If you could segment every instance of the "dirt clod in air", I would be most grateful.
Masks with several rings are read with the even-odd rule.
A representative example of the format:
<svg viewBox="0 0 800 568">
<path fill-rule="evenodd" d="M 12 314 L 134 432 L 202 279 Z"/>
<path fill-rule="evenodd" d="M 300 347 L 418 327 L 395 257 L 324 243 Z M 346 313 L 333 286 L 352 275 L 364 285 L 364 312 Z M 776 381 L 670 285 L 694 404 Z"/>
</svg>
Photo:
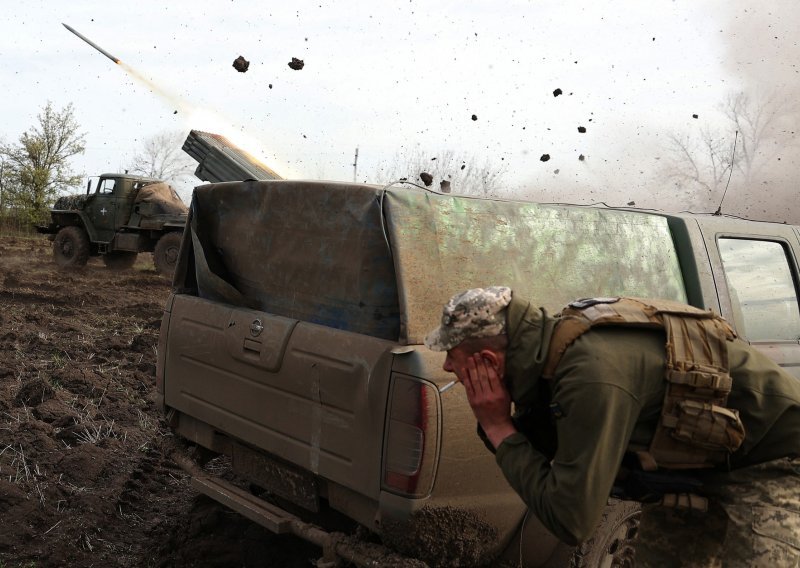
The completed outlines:
<svg viewBox="0 0 800 568">
<path fill-rule="evenodd" d="M 295 70 L 299 70 L 303 69 L 304 65 L 304 61 L 300 59 L 293 57 L 292 56 L 291 62 L 288 63 L 288 65 L 291 69 Z"/>
<path fill-rule="evenodd" d="M 497 550 L 497 532 L 493 527 L 473 513 L 452 507 L 432 508 L 426 507 L 415 513 L 406 521 L 384 523 L 382 537 L 384 542 L 405 555 L 420 559 L 433 568 L 454 567 L 470 567 L 488 565 Z"/>
<path fill-rule="evenodd" d="M 631 207 L 636 205 L 635 202 L 636 201 L 629 201 L 626 205 Z"/>
<path fill-rule="evenodd" d="M 463 171 L 465 169 L 466 165 L 464 164 L 462 164 L 460 168 Z"/>
<path fill-rule="evenodd" d="M 476 114 L 472 114 L 471 118 L 473 121 L 477 121 L 478 118 Z"/>
<path fill-rule="evenodd" d="M 580 154 L 578 158 L 580 162 L 585 160 L 585 156 L 582 154 Z"/>
<path fill-rule="evenodd" d="M 440 191 L 443 193 L 450 193 L 451 191 L 451 182 L 450 182 L 446 180 L 442 180 L 440 183 Z"/>
<path fill-rule="evenodd" d="M 549 161 L 550 159 L 550 155 L 548 154 L 543 154 L 542 156 L 541 154 L 540 160 L 543 162 Z"/>
<path fill-rule="evenodd" d="M 698 114 L 694 114 L 691 116 L 695 119 L 698 119 L 699 117 L 699 115 Z"/>
<path fill-rule="evenodd" d="M 433 177 L 430 173 L 426 172 L 423 172 L 419 174 L 420 179 L 422 180 L 426 187 L 431 185 L 433 181 Z"/>
<path fill-rule="evenodd" d="M 553 92 L 553 96 L 556 97 L 563 94 L 563 92 L 561 88 L 556 88 Z"/>
<path fill-rule="evenodd" d="M 249 67 L 250 63 L 241 55 L 235 59 L 233 63 L 233 67 L 239 72 L 243 73 L 247 71 Z"/>
<path fill-rule="evenodd" d="M 586 127 L 582 126 L 578 126 L 578 132 L 581 133 L 586 133 Z"/>
<path fill-rule="evenodd" d="M 273 84 L 270 83 L 268 86 L 269 89 L 272 89 L 273 88 Z"/>
</svg>

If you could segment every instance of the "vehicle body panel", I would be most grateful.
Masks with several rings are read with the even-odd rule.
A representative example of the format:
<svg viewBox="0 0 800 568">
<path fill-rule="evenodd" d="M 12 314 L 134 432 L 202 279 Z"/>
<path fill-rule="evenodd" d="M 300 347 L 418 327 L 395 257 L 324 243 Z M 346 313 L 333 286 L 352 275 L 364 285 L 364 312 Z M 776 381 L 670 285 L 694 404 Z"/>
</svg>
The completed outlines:
<svg viewBox="0 0 800 568">
<path fill-rule="evenodd" d="M 786 267 L 791 273 L 793 290 L 788 292 L 793 298 L 776 298 L 773 302 L 773 307 L 763 303 L 763 317 L 766 321 L 764 325 L 773 326 L 793 315 L 796 321 L 800 309 L 797 302 L 800 277 L 798 258 L 800 254 L 800 241 L 795 227 L 773 223 L 744 222 L 717 217 L 706 217 L 697 220 L 702 232 L 719 300 L 722 315 L 734 324 L 741 337 L 766 354 L 796 377 L 800 378 L 800 327 L 795 327 L 791 338 L 771 339 L 762 335 L 758 338 L 752 337 L 747 328 L 742 311 L 744 299 L 740 297 L 744 290 L 737 291 L 731 280 L 732 275 L 725 272 L 734 268 L 730 265 L 726 267 L 720 252 L 720 239 L 734 239 L 747 242 L 774 243 L 781 246 L 786 256 Z M 793 314 L 785 314 L 785 310 L 791 310 Z"/>
<path fill-rule="evenodd" d="M 754 235 L 783 240 L 797 285 L 797 228 L 737 220 L 451 196 L 412 187 L 383 187 L 325 182 L 271 181 L 213 184 L 196 188 L 176 274 L 175 287 L 162 327 L 157 374 L 161 400 L 177 433 L 218 452 L 240 444 L 262 454 L 262 471 L 290 463 L 312 477 L 315 483 L 294 501 L 312 509 L 316 497 L 375 531 L 386 518 L 407 517 L 424 507 L 451 507 L 473 513 L 498 530 L 498 550 L 510 543 L 524 522 L 525 506 L 507 484 L 493 458 L 475 434 L 476 425 L 462 388 L 437 391 L 453 377 L 441 369 L 445 354 L 432 352 L 421 344 L 425 333 L 438 324 L 442 304 L 454 293 L 470 287 L 503 284 L 553 312 L 575 297 L 625 295 L 668 298 L 719 311 L 739 327 L 717 245 L 719 235 Z M 382 483 L 392 387 L 402 377 L 434 386 L 437 420 L 435 479 L 429 493 L 411 497 Z M 545 562 L 559 545 L 537 520 L 528 518 L 525 532 L 538 540 L 527 544 L 529 567 Z M 767 341 L 754 344 L 788 368 L 798 364 L 798 343 Z"/>
<path fill-rule="evenodd" d="M 189 415 L 247 444 L 260 448 L 268 448 L 271 454 L 303 467 L 314 474 L 378 498 L 383 416 L 388 382 L 371 379 L 388 376 L 392 358 L 390 342 L 243 308 L 234 308 L 199 298 L 178 295 L 172 306 L 170 325 L 182 330 L 168 343 L 165 362 L 165 397 L 171 407 Z"/>
</svg>

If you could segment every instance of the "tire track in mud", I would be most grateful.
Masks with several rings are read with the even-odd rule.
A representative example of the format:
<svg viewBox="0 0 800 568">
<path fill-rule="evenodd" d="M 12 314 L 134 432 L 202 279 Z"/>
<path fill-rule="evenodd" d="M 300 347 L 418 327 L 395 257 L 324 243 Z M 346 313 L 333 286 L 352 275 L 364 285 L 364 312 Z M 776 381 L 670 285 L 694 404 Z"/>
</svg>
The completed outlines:
<svg viewBox="0 0 800 568">
<path fill-rule="evenodd" d="M 10 568 L 32 564 L 38 568 L 106 566 L 309 566 L 309 558 L 319 558 L 319 551 L 301 541 L 276 536 L 192 491 L 187 477 L 169 457 L 172 439 L 154 399 L 156 350 L 161 317 L 170 285 L 153 270 L 148 257 L 128 271 L 113 272 L 93 258 L 83 271 L 60 272 L 50 259 L 50 243 L 44 238 L 0 238 L 0 509 L 3 513 L 3 528 L 0 532 L 0 564 Z"/>
</svg>

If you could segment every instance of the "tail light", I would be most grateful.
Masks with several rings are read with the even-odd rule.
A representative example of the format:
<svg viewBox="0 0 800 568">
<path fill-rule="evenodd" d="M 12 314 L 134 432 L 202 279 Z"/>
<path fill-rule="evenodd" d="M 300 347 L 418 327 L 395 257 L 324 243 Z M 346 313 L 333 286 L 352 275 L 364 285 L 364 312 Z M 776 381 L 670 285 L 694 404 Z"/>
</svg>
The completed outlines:
<svg viewBox="0 0 800 568">
<path fill-rule="evenodd" d="M 404 375 L 394 374 L 391 387 L 389 417 L 386 427 L 383 462 L 383 488 L 389 491 L 415 497 L 423 497 L 430 493 L 435 476 L 439 452 L 440 436 L 440 401 L 437 390 L 432 384 Z"/>
</svg>

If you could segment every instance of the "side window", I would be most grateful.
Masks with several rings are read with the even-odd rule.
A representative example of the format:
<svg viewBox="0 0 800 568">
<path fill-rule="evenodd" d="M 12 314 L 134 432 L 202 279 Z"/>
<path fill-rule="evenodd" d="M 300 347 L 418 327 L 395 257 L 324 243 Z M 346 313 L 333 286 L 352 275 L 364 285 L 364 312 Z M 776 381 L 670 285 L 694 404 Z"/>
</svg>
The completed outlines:
<svg viewBox="0 0 800 568">
<path fill-rule="evenodd" d="M 744 326 L 744 334 L 750 341 L 769 340 L 800 340 L 800 309 L 790 262 L 783 244 L 775 241 L 721 238 L 719 242 L 719 248 L 734 310 Z"/>
<path fill-rule="evenodd" d="M 98 193 L 109 194 L 113 193 L 115 185 L 115 179 L 103 179 L 98 187 Z"/>
</svg>

